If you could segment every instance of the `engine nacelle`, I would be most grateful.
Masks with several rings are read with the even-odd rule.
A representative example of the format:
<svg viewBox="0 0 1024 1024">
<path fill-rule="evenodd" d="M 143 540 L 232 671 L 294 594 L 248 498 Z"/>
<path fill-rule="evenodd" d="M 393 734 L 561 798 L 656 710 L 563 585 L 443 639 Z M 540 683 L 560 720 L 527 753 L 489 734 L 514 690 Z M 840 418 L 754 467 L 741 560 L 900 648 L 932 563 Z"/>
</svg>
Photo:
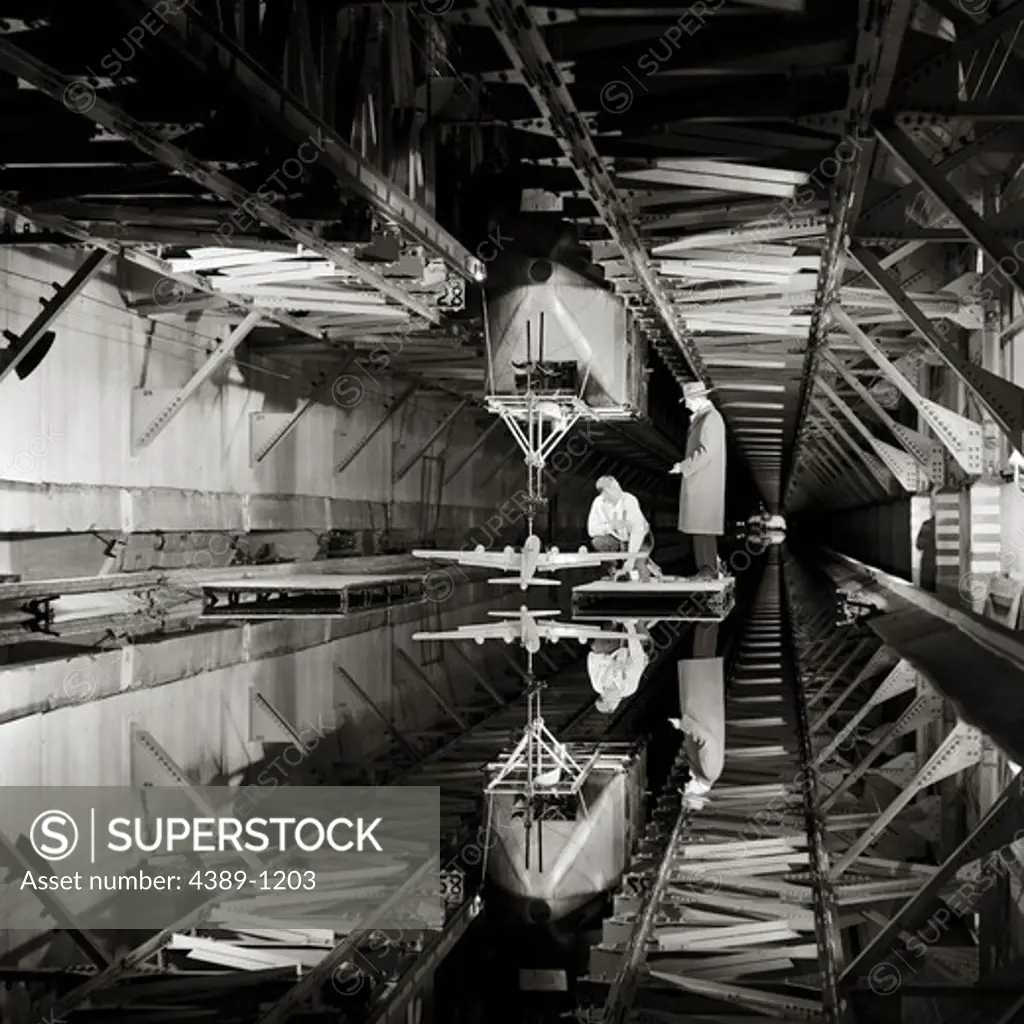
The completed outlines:
<svg viewBox="0 0 1024 1024">
<path fill-rule="evenodd" d="M 485 552 L 485 548 L 483 544 L 478 544 L 474 550 L 476 554 L 481 554 Z"/>
<path fill-rule="evenodd" d="M 515 551 L 514 547 L 510 546 L 506 546 L 504 549 L 504 553 L 506 556 L 510 556 L 514 555 Z"/>
<path fill-rule="evenodd" d="M 550 554 L 554 555 L 558 555 L 560 552 L 558 547 L 554 546 L 553 545 L 550 549 Z"/>
</svg>

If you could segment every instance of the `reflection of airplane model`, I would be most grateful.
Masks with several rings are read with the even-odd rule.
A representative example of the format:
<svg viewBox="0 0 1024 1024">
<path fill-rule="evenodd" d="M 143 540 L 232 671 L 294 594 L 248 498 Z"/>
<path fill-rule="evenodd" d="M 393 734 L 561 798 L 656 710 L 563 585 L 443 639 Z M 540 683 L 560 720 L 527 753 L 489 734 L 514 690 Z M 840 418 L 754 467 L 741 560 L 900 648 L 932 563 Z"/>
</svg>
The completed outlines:
<svg viewBox="0 0 1024 1024">
<path fill-rule="evenodd" d="M 437 632 L 420 632 L 413 635 L 413 640 L 473 640 L 480 645 L 490 639 L 498 639 L 510 644 L 519 641 L 530 654 L 539 651 L 542 641 L 555 642 L 566 639 L 576 639 L 582 644 L 595 639 L 625 639 L 625 635 L 593 627 L 573 625 L 549 620 L 560 613 L 556 610 L 532 611 L 523 605 L 517 612 L 493 611 L 489 613 L 493 617 L 506 620 L 487 624 L 459 626 L 457 630 Z M 544 617 L 545 621 L 538 621 L 538 617 Z"/>
<path fill-rule="evenodd" d="M 580 547 L 576 553 L 561 553 L 554 546 L 546 553 L 541 552 L 541 540 L 532 533 L 527 539 L 521 552 L 517 552 L 510 546 L 499 552 L 487 552 L 481 544 L 473 552 L 445 550 L 413 550 L 413 555 L 417 558 L 451 560 L 462 566 L 492 569 L 518 575 L 509 577 L 501 577 L 488 580 L 492 584 L 518 584 L 524 592 L 531 585 L 559 586 L 559 581 L 550 579 L 539 579 L 535 577 L 535 572 L 548 572 L 564 569 L 599 566 L 607 562 L 624 559 L 629 556 L 624 552 L 604 553 L 591 552 L 585 547 Z M 640 559 L 646 555 L 635 555 Z"/>
</svg>

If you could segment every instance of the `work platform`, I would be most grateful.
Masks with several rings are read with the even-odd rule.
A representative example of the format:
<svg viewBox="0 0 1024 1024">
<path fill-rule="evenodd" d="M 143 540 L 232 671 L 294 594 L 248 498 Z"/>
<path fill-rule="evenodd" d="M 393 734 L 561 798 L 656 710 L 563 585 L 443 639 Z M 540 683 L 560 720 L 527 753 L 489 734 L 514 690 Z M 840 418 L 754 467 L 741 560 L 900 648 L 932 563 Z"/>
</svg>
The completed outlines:
<svg viewBox="0 0 1024 1024">
<path fill-rule="evenodd" d="M 708 580 L 685 577 L 666 576 L 657 581 L 647 582 L 600 580 L 573 588 L 572 617 L 583 620 L 646 618 L 670 621 L 721 622 L 731 613 L 735 602 L 734 578 L 730 577 Z"/>
<path fill-rule="evenodd" d="M 208 620 L 246 620 L 333 617 L 407 601 L 423 600 L 425 596 L 424 575 L 415 573 L 394 575 L 336 575 L 318 574 L 283 576 L 278 578 L 242 578 L 211 581 L 202 584 L 204 606 L 201 618 Z"/>
</svg>

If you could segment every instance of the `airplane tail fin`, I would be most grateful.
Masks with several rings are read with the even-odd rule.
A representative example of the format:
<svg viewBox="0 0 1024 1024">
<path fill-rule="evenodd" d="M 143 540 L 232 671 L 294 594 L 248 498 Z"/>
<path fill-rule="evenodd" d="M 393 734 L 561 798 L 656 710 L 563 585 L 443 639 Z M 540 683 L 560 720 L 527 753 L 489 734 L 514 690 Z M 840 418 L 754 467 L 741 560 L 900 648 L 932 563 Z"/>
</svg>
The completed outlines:
<svg viewBox="0 0 1024 1024">
<path fill-rule="evenodd" d="M 503 584 L 520 586 L 521 582 L 519 578 L 515 576 L 498 577 L 486 581 L 490 584 Z M 538 578 L 533 578 L 528 581 L 528 586 L 534 586 L 538 585 L 545 586 L 561 586 L 560 581 Z"/>
</svg>

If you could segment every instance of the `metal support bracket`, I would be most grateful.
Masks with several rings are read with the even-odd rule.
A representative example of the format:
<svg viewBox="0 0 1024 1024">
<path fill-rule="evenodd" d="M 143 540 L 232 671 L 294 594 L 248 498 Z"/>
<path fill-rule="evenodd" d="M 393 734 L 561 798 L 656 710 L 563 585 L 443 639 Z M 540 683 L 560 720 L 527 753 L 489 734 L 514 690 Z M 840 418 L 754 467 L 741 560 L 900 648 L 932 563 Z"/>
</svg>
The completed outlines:
<svg viewBox="0 0 1024 1024">
<path fill-rule="evenodd" d="M 831 352 L 823 352 L 823 358 L 833 366 L 846 383 L 875 414 L 895 437 L 906 452 L 913 458 L 919 469 L 935 486 L 941 486 L 944 482 L 944 472 L 945 466 L 942 446 L 926 436 L 895 421 L 870 392 Z"/>
<path fill-rule="evenodd" d="M 982 738 L 979 730 L 960 721 L 913 780 L 879 816 L 873 825 L 863 832 L 832 868 L 831 879 L 838 879 L 883 833 L 897 816 L 918 794 L 942 780 L 978 763 L 982 754 Z"/>
<path fill-rule="evenodd" d="M 292 743 L 300 750 L 304 750 L 305 746 L 298 732 L 288 720 L 278 711 L 268 699 L 251 686 L 249 692 L 248 743 L 281 742 Z"/>
<path fill-rule="evenodd" d="M 343 472 L 367 446 L 370 442 L 413 395 L 418 389 L 418 384 L 413 384 L 406 387 L 392 402 L 382 417 L 349 451 L 335 467 L 334 471 L 337 475 Z"/>
<path fill-rule="evenodd" d="M 818 716 L 810 725 L 811 733 L 819 732 L 836 713 L 863 682 L 873 677 L 883 670 L 889 670 L 898 660 L 897 656 L 887 647 L 881 646 L 872 655 L 868 662 L 849 683 L 845 689 Z"/>
<path fill-rule="evenodd" d="M 131 420 L 134 452 L 146 447 L 154 440 L 181 410 L 190 397 L 230 359 L 238 347 L 264 317 L 260 311 L 252 311 L 245 318 L 207 359 L 184 386 L 176 391 L 172 389 L 151 390 L 145 389 L 134 389 L 132 395 Z"/>
<path fill-rule="evenodd" d="M 893 740 L 941 718 L 944 706 L 943 697 L 928 690 L 923 690 L 894 723 L 882 727 L 871 734 L 870 738 L 874 744 L 867 754 L 845 777 L 840 785 L 821 800 L 819 810 L 824 813 L 828 811 L 845 792 L 862 777 Z"/>
<path fill-rule="evenodd" d="M 849 449 L 856 454 L 886 495 L 890 493 L 889 479 L 884 469 L 874 457 L 858 445 L 844 428 L 819 399 L 812 397 L 811 402 L 812 407 L 820 414 L 834 431 L 846 444 Z"/>
<path fill-rule="evenodd" d="M 861 721 L 876 707 L 899 695 L 917 687 L 921 678 L 909 662 L 901 660 L 887 675 L 871 696 L 855 713 L 851 718 L 815 758 L 816 765 L 826 762 L 845 740 L 855 732 Z M 824 722 L 833 713 L 830 708 L 819 720 Z"/>
<path fill-rule="evenodd" d="M 875 341 L 867 336 L 838 304 L 832 307 L 833 316 L 850 338 L 859 345 L 923 417 L 949 453 L 967 475 L 981 475 L 983 447 L 981 426 L 922 396 L 885 355 Z"/>
<path fill-rule="evenodd" d="M 302 400 L 293 412 L 251 412 L 249 420 L 249 436 L 250 466 L 254 467 L 262 462 L 270 453 L 295 427 L 304 415 L 309 411 L 313 404 L 313 400 L 308 398 Z"/>
<path fill-rule="evenodd" d="M 936 897 L 964 865 L 1005 847 L 1013 842 L 1024 824 L 1024 775 L 1018 775 L 1009 785 L 976 828 L 942 864 L 911 899 L 906 902 L 852 961 L 842 975 L 841 982 L 846 984 L 856 979 L 886 955 L 902 932 L 915 929 L 931 912 Z"/>
<path fill-rule="evenodd" d="M 8 337 L 10 347 L 5 351 L 0 351 L 0 384 L 26 361 L 42 339 L 47 329 L 61 314 L 85 286 L 98 272 L 110 254 L 102 249 L 92 252 L 66 283 L 58 287 L 53 295 L 42 302 L 43 308 L 26 329 L 18 337 Z"/>
<path fill-rule="evenodd" d="M 852 256 L 877 286 L 887 294 L 897 309 L 913 327 L 917 333 L 966 387 L 995 421 L 1017 451 L 1024 449 L 1024 389 L 972 362 L 957 351 L 908 296 L 897 281 L 883 269 L 873 255 L 862 247 L 854 247 L 851 251 Z M 1005 250 L 1014 265 L 1019 267 L 1019 262 Z M 1024 280 L 1016 286 L 1024 289 Z"/>
<path fill-rule="evenodd" d="M 816 377 L 817 386 L 875 451 L 903 489 L 910 493 L 926 489 L 928 485 L 927 479 L 923 479 L 914 460 L 904 452 L 878 439 L 864 424 L 856 414 L 822 377 Z"/>
<path fill-rule="evenodd" d="M 411 469 L 420 461 L 433 444 L 453 423 L 456 419 L 470 403 L 471 399 L 467 397 L 461 400 L 455 407 L 448 412 L 415 453 L 394 473 L 393 482 L 397 483 L 406 476 Z"/>
</svg>

